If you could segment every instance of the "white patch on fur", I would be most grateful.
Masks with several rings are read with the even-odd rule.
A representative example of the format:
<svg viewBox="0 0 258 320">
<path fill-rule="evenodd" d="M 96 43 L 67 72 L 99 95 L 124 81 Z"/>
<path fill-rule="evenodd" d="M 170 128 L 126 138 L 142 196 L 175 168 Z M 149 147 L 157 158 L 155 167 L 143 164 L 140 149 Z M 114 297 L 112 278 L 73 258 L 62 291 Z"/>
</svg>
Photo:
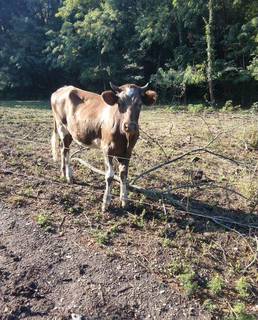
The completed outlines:
<svg viewBox="0 0 258 320">
<path fill-rule="evenodd" d="M 52 153 L 54 163 L 56 160 L 57 162 L 58 156 L 58 150 L 59 142 L 57 133 L 54 131 L 53 131 L 51 139 L 51 143 Z"/>
<path fill-rule="evenodd" d="M 69 134 L 68 130 L 66 129 L 64 125 L 59 125 L 57 128 L 57 130 L 61 140 L 62 140 L 66 137 L 65 136 Z"/>
<path fill-rule="evenodd" d="M 126 90 L 126 94 L 128 97 L 132 97 L 134 95 L 135 89 L 133 88 L 127 88 Z"/>
<path fill-rule="evenodd" d="M 120 184 L 120 200 L 122 201 L 122 205 L 123 207 L 125 206 L 128 199 L 127 191 L 127 187 L 126 183 L 121 181 Z"/>
<path fill-rule="evenodd" d="M 105 176 L 106 180 L 106 187 L 103 199 L 103 203 L 102 210 L 105 211 L 108 207 L 111 201 L 111 185 L 108 181 L 108 178 L 113 178 L 114 174 L 114 171 L 112 165 L 109 161 L 107 156 L 105 156 L 105 161 L 107 168 Z"/>
<path fill-rule="evenodd" d="M 135 88 L 126 88 L 126 90 L 121 92 L 116 95 L 118 95 L 120 99 L 132 98 L 135 94 Z"/>
<path fill-rule="evenodd" d="M 67 152 L 65 159 L 65 170 L 67 182 L 70 183 L 72 182 L 72 170 L 70 164 L 70 159 L 69 152 Z"/>
<path fill-rule="evenodd" d="M 92 141 L 91 145 L 88 145 L 81 142 L 76 139 L 73 138 L 74 141 L 79 145 L 85 147 L 100 149 L 101 143 L 101 139 L 97 138 Z"/>
</svg>

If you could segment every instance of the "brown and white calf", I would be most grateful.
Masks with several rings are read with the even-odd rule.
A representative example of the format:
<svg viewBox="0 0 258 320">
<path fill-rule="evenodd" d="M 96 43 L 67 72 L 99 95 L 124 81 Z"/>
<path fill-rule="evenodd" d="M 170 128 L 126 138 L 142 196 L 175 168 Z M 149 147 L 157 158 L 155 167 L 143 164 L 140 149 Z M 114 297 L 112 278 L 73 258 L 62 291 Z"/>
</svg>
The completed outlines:
<svg viewBox="0 0 258 320">
<path fill-rule="evenodd" d="M 142 104 L 151 105 L 156 101 L 157 95 L 155 91 L 148 90 L 148 84 L 143 87 L 140 87 L 134 84 L 127 84 L 119 87 L 110 83 L 112 91 L 105 91 L 100 95 L 82 90 L 71 86 L 62 87 L 52 94 L 51 99 L 51 103 L 54 119 L 54 128 L 51 142 L 54 161 L 57 159 L 58 144 L 59 146 L 58 135 L 61 141 L 61 175 L 66 178 L 70 184 L 72 181 L 72 172 L 70 167 L 69 148 L 72 141 L 74 141 L 81 145 L 100 148 L 103 152 L 106 166 L 106 189 L 104 195 L 102 210 L 106 210 L 109 205 L 111 200 L 111 185 L 114 175 L 112 162 L 114 157 L 118 160 L 119 164 L 120 190 L 120 198 L 122 202 L 122 207 L 126 206 L 127 198 L 127 178 L 129 161 L 134 147 L 139 137 L 139 128 L 138 121 Z"/>
</svg>

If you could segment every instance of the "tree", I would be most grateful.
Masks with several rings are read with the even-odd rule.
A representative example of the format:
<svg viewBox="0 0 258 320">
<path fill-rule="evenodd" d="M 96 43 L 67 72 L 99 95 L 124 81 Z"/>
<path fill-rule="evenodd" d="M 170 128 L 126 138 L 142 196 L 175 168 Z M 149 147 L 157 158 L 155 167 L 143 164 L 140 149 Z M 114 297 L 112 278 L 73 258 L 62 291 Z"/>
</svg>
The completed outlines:
<svg viewBox="0 0 258 320">
<path fill-rule="evenodd" d="M 214 74 L 213 68 L 214 62 L 213 41 L 213 0 L 209 0 L 208 5 L 209 14 L 209 18 L 208 23 L 206 20 L 205 23 L 205 28 L 207 47 L 207 77 L 209 90 L 210 102 L 213 107 L 215 103 L 214 93 L 213 82 L 213 72 Z"/>
</svg>

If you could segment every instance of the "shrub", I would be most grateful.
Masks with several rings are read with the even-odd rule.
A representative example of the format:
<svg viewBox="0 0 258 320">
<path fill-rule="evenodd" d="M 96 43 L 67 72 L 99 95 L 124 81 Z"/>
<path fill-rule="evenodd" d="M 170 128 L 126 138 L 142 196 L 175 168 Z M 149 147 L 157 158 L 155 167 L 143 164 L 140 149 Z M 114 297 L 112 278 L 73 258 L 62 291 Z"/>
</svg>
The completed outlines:
<svg viewBox="0 0 258 320">
<path fill-rule="evenodd" d="M 207 110 L 206 106 L 202 104 L 189 104 L 188 107 L 188 111 L 192 113 L 199 113 L 204 111 Z"/>
</svg>

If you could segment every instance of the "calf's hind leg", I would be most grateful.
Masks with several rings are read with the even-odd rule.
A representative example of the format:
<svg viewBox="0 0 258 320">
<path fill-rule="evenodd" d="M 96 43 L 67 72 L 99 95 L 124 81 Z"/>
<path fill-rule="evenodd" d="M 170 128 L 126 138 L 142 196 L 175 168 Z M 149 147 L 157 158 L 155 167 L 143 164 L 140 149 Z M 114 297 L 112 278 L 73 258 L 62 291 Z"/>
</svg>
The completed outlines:
<svg viewBox="0 0 258 320">
<path fill-rule="evenodd" d="M 72 172 L 70 164 L 70 150 L 69 148 L 72 141 L 72 137 L 66 129 L 62 126 L 61 125 L 58 129 L 58 131 L 61 141 L 61 177 L 65 177 L 68 183 L 72 183 Z"/>
</svg>

